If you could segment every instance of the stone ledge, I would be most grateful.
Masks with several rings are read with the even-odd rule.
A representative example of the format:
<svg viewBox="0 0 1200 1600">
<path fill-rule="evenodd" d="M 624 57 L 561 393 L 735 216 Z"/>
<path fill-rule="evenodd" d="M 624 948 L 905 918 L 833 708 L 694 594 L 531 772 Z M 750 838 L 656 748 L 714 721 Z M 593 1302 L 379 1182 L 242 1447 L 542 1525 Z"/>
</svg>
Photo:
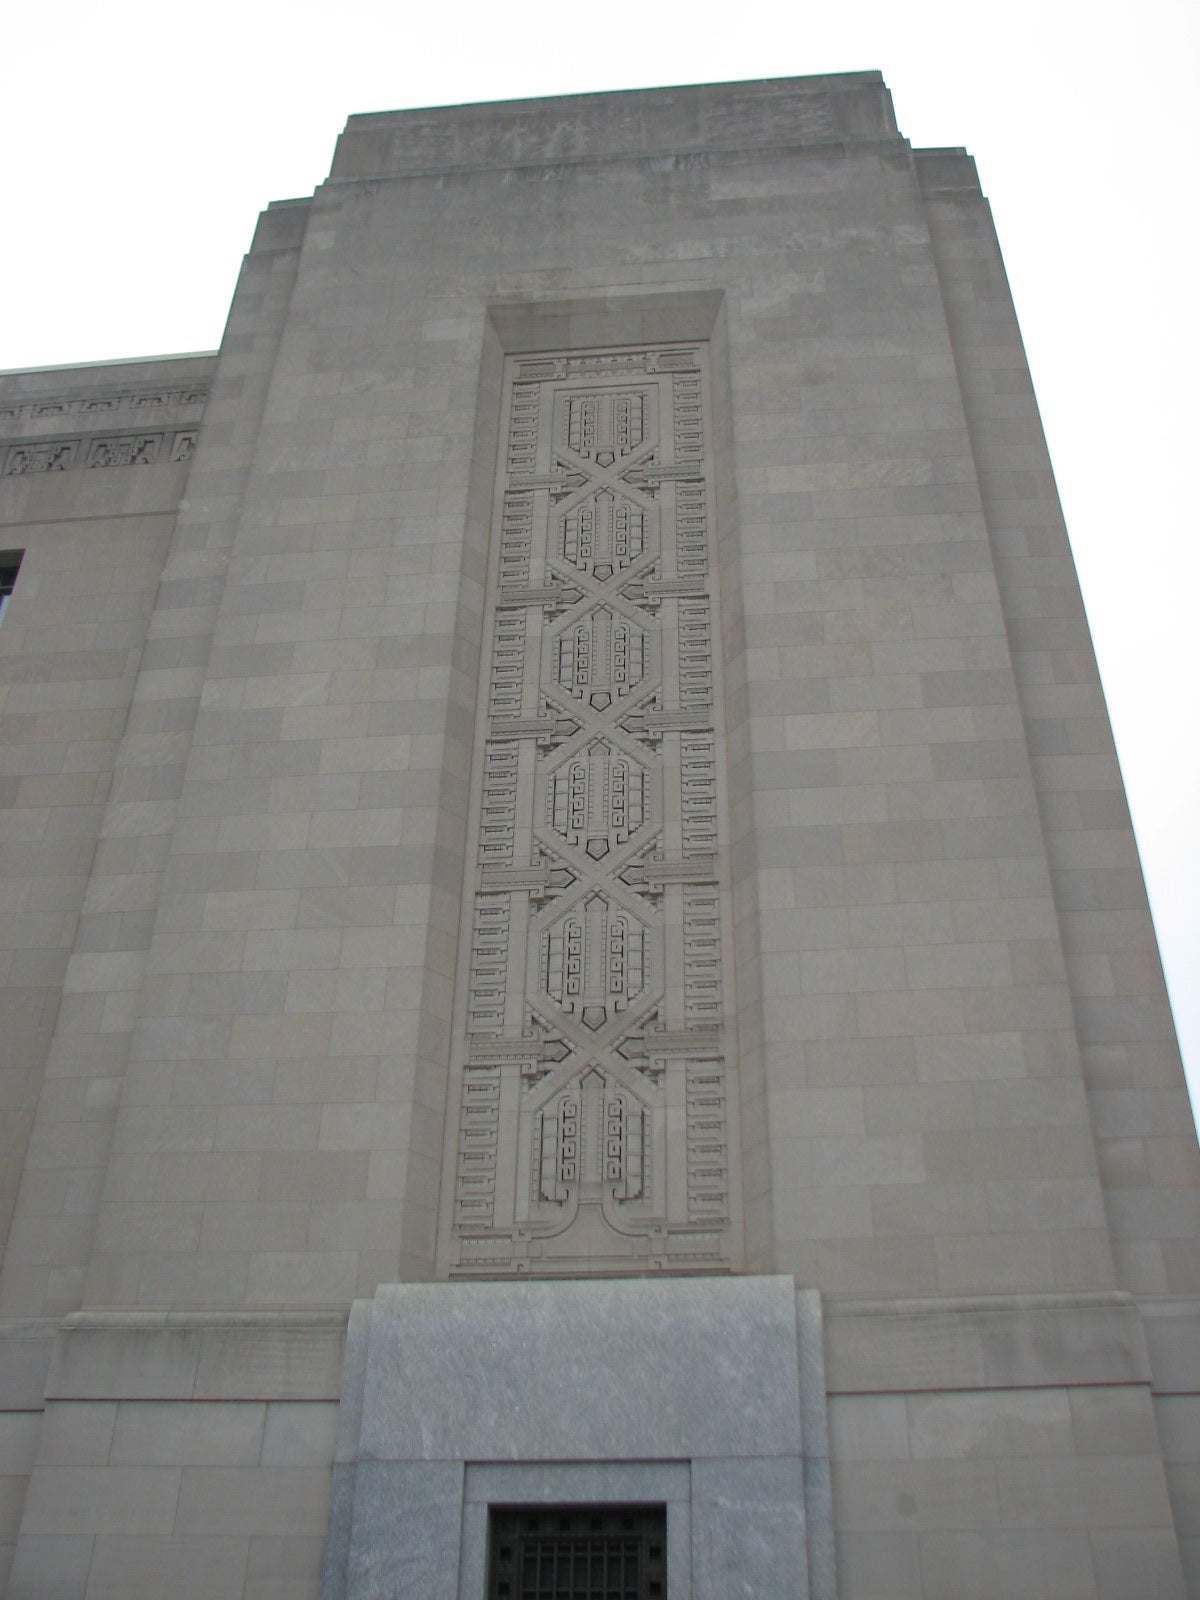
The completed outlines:
<svg viewBox="0 0 1200 1600">
<path fill-rule="evenodd" d="M 1115 1292 L 1096 1295 L 1043 1295 L 905 1300 L 825 1300 L 826 1385 L 830 1394 L 1150 1383 L 1150 1360 L 1139 1308 L 1131 1296 Z"/>
<path fill-rule="evenodd" d="M 46 1399 L 336 1400 L 339 1396 L 346 1314 L 327 1312 L 221 1314 L 85 1312 L 71 1315 L 61 1324 L 45 1386 Z"/>
<path fill-rule="evenodd" d="M 1200 1394 L 1200 1296 L 1170 1296 L 1166 1297 L 1139 1297 L 1153 1377 L 1153 1387 L 1156 1394 Z"/>
<path fill-rule="evenodd" d="M 58 1320 L 34 1319 L 0 1319 L 0 1411 L 42 1411 L 46 1379 L 59 1326 Z"/>
<path fill-rule="evenodd" d="M 915 149 L 913 155 L 915 168 L 922 192 L 928 198 L 950 197 L 982 199 L 982 191 L 974 159 L 963 148 Z"/>
<path fill-rule="evenodd" d="M 258 218 L 250 252 L 257 257 L 266 253 L 298 249 L 303 243 L 312 203 L 309 197 L 272 202 Z"/>
</svg>

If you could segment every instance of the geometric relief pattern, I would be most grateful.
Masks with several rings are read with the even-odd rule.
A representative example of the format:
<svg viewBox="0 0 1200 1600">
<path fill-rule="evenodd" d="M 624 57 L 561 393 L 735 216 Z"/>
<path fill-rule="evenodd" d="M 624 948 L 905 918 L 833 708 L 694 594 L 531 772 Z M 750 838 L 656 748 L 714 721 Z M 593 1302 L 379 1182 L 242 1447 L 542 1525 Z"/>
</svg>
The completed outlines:
<svg viewBox="0 0 1200 1600">
<path fill-rule="evenodd" d="M 143 417 L 149 412 L 202 408 L 209 397 L 207 386 L 200 385 L 170 390 L 126 390 L 80 397 L 46 398 L 0 407 L 0 426 L 59 418 L 70 415 L 104 416 L 127 411 L 137 412 Z"/>
<path fill-rule="evenodd" d="M 93 438 L 80 437 L 39 440 L 9 445 L 0 443 L 0 476 L 7 477 L 64 472 L 80 467 L 97 468 L 174 463 L 190 460 L 195 448 L 197 429 L 173 432 L 151 432 Z"/>
<path fill-rule="evenodd" d="M 459 1100 L 450 1272 L 455 1275 L 724 1270 L 737 1263 L 726 1018 L 733 1010 L 719 878 L 723 836 L 711 493 L 706 449 L 707 351 L 695 345 L 508 359 L 504 442 L 496 489 L 474 802 L 476 857 L 469 920 L 470 956 L 457 1027 Z"/>
</svg>

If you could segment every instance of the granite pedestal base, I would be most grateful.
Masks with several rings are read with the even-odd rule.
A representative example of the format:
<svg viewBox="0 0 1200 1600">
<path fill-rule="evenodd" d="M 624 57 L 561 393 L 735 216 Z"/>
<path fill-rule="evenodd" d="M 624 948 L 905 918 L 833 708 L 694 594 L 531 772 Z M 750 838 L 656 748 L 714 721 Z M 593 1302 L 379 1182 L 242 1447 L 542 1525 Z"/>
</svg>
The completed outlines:
<svg viewBox="0 0 1200 1600">
<path fill-rule="evenodd" d="M 667 1506 L 669 1597 L 757 1596 L 759 1600 L 831 1600 L 833 1590 L 819 1318 L 815 1296 L 797 1296 L 790 1279 L 759 1277 L 721 1280 L 498 1283 L 387 1286 L 354 1307 L 349 1328 L 324 1590 L 325 1600 L 379 1600 L 420 1595 L 428 1600 L 481 1600 L 485 1587 L 488 1507 L 495 1504 L 657 1503 Z"/>
</svg>

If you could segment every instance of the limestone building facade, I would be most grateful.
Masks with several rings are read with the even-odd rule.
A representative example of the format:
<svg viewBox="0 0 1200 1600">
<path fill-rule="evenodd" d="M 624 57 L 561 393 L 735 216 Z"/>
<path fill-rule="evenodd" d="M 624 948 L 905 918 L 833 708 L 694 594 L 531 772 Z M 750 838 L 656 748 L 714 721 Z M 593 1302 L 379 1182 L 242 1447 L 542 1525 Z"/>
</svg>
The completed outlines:
<svg viewBox="0 0 1200 1600">
<path fill-rule="evenodd" d="M 216 354 L 0 376 L 0 977 L 3 1005 L 0 1327 L 0 1537 L 12 1600 L 253 1600 L 614 1594 L 835 1600 L 1119 1600 L 1200 1595 L 1198 1151 L 1120 775 L 1002 259 L 970 156 L 909 147 L 877 73 L 352 117 L 321 189 L 262 214 Z M 622 1588 L 530 1587 L 555 1548 L 623 1565 Z"/>
</svg>

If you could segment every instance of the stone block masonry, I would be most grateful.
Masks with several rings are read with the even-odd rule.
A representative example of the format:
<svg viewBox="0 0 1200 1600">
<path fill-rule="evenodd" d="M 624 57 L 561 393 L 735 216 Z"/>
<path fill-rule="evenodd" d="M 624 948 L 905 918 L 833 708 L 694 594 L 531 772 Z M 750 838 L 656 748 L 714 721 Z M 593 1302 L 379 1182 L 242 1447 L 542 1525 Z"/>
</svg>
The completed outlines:
<svg viewBox="0 0 1200 1600">
<path fill-rule="evenodd" d="M 876 73 L 352 117 L 321 189 L 263 212 L 215 354 L 0 376 L 0 566 L 16 579 L 0 625 L 0 1590 L 15 1599 L 485 1596 L 491 1507 L 663 1507 L 668 1595 L 934 1600 L 1199 1596 L 1200 1162 L 1111 735 L 1001 256 L 970 157 L 909 148 Z"/>
</svg>

